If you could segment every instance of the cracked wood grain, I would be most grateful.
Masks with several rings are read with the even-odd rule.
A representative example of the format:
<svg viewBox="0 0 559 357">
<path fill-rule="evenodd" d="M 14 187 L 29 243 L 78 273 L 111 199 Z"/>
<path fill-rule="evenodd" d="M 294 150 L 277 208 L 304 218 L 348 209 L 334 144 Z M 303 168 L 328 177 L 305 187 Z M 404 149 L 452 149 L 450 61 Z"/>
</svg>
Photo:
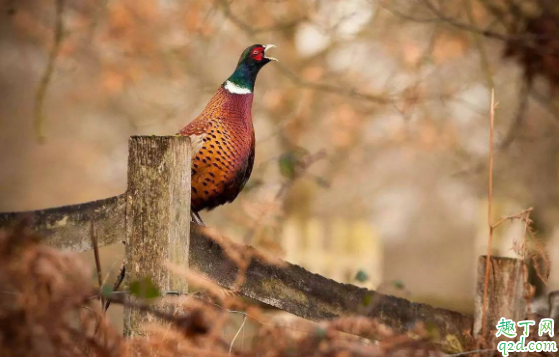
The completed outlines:
<svg viewBox="0 0 559 357">
<path fill-rule="evenodd" d="M 520 321 L 525 319 L 527 310 L 525 293 L 525 274 L 523 261 L 519 259 L 490 256 L 488 290 L 488 297 L 485 320 L 483 317 L 483 307 L 484 285 L 486 269 L 487 256 L 479 256 L 478 265 L 475 302 L 475 312 L 473 333 L 475 337 L 483 341 L 482 347 L 491 349 L 495 349 L 499 340 L 501 339 L 495 338 L 496 326 L 501 317 L 515 321 Z M 492 352 L 481 355 L 487 356 L 491 356 Z M 485 329 L 483 327 L 483 322 L 485 322 Z M 483 336 L 483 331 L 485 331 L 485 336 Z"/>
<path fill-rule="evenodd" d="M 168 262 L 188 269 L 189 263 L 190 210 L 191 194 L 191 171 L 190 138 L 181 136 L 159 137 L 143 137 L 139 136 L 130 138 L 128 169 L 128 187 L 126 195 L 126 279 L 128 283 L 148 278 L 163 292 L 173 291 L 179 293 L 187 293 L 187 285 L 185 280 L 173 274 L 164 266 Z M 125 308 L 124 324 L 126 335 L 144 335 L 143 328 L 144 324 L 155 319 L 154 316 L 133 308 Z"/>
</svg>

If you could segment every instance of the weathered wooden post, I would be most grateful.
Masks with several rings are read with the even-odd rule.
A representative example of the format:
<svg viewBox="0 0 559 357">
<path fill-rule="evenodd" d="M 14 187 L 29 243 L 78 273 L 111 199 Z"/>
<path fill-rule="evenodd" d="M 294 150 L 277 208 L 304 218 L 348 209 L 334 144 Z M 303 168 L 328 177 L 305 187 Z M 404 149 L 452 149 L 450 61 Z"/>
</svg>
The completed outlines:
<svg viewBox="0 0 559 357">
<path fill-rule="evenodd" d="M 163 264 L 168 261 L 188 269 L 189 251 L 191 187 L 191 165 L 190 142 L 188 137 L 172 136 L 158 137 L 137 136 L 131 138 L 129 142 L 128 185 L 126 196 L 126 274 L 128 284 L 147 277 L 163 291 L 174 291 L 184 294 L 187 290 L 186 282 L 172 275 Z M 127 308 L 124 314 L 125 335 L 141 335 L 141 325 L 154 318 L 142 312 Z"/>
<path fill-rule="evenodd" d="M 481 337 L 485 343 L 484 347 L 489 349 L 496 348 L 496 344 L 498 339 L 495 335 L 497 329 L 496 326 L 501 317 L 517 322 L 525 319 L 527 306 L 525 295 L 525 282 L 523 261 L 518 259 L 499 257 L 491 257 L 489 267 L 489 276 L 488 285 L 487 304 L 484 313 L 484 285 L 486 269 L 487 256 L 480 256 L 478 263 L 475 303 L 474 327 L 473 332 L 476 339 Z M 494 354 L 488 353 L 489 357 Z"/>
</svg>

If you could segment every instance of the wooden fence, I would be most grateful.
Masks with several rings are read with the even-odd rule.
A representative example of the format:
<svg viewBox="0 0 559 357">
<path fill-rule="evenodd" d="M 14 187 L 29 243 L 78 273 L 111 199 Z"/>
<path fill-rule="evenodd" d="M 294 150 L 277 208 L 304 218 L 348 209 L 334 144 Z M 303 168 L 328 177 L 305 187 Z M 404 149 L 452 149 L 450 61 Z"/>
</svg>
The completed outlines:
<svg viewBox="0 0 559 357">
<path fill-rule="evenodd" d="M 126 242 L 126 264 L 128 282 L 149 276 L 163 291 L 187 292 L 187 285 L 164 268 L 164 262 L 170 262 L 204 274 L 224 288 L 233 288 L 240 268 L 227 253 L 226 248 L 235 243 L 190 222 L 190 142 L 188 138 L 175 136 L 163 137 L 145 137 L 131 137 L 129 146 L 128 190 L 122 195 L 88 203 L 36 211 L 0 214 L 0 227 L 9 225 L 22 217 L 31 217 L 32 228 L 39 232 L 47 243 L 58 248 L 82 251 L 91 249 L 91 226 L 95 226 L 99 247 L 122 242 Z M 272 264 L 252 253 L 250 263 L 246 269 L 244 283 L 235 291 L 243 295 L 309 320 L 319 320 L 358 315 L 371 317 L 399 333 L 408 333 L 418 321 L 437 328 L 439 337 L 437 341 L 445 351 L 456 352 L 473 348 L 473 338 L 482 332 L 480 315 L 484 282 L 478 282 L 474 331 L 474 318 L 452 311 L 406 300 L 347 284 L 342 284 L 289 263 Z M 485 322 L 490 331 L 500 317 L 512 318 L 523 314 L 520 288 L 509 289 L 511 282 L 522 281 L 523 269 L 517 270 L 518 260 L 492 257 L 490 286 L 491 296 L 487 310 L 491 312 Z M 125 313 L 125 329 L 133 334 L 138 333 L 140 326 L 148 317 L 138 311 L 127 309 Z M 481 257 L 479 276 L 483 279 L 485 264 Z M 249 246 L 240 246 L 245 252 L 256 251 Z"/>
</svg>

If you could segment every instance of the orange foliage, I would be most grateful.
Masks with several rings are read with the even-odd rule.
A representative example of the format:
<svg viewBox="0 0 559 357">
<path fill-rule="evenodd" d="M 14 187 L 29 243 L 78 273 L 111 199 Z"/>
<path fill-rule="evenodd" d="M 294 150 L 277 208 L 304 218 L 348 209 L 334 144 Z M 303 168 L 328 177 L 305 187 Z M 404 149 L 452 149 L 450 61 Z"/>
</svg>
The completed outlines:
<svg viewBox="0 0 559 357">
<path fill-rule="evenodd" d="M 402 45 L 403 57 L 404 64 L 409 67 L 416 67 L 423 54 L 422 48 L 415 42 L 407 42 Z"/>
<path fill-rule="evenodd" d="M 437 64 L 441 64 L 463 57 L 465 53 L 469 47 L 469 43 L 468 38 L 465 34 L 461 33 L 457 35 L 453 35 L 448 33 L 443 33 L 439 35 L 438 34 L 433 51 L 433 57 Z"/>
<path fill-rule="evenodd" d="M 121 73 L 117 71 L 112 71 L 106 70 L 102 72 L 100 81 L 103 91 L 109 95 L 115 94 L 121 91 L 125 84 L 125 78 Z"/>
<path fill-rule="evenodd" d="M 342 147 L 346 147 L 351 146 L 354 140 L 354 136 L 359 127 L 361 120 L 361 118 L 349 104 L 342 104 L 337 109 L 332 117 L 332 142 L 335 146 Z"/>
<path fill-rule="evenodd" d="M 127 0 L 116 3 L 112 6 L 108 16 L 108 28 L 105 39 L 108 41 L 113 40 L 118 46 L 120 51 L 129 52 L 139 52 L 143 53 L 156 51 L 158 40 L 154 37 L 158 34 L 157 21 L 160 17 L 155 2 L 151 0 L 131 1 Z"/>
</svg>

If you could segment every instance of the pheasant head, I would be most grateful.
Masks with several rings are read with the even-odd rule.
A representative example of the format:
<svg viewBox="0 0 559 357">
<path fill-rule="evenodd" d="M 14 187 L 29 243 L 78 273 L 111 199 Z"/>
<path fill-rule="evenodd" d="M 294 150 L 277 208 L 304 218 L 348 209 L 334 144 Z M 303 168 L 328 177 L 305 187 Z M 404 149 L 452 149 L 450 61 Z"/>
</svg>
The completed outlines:
<svg viewBox="0 0 559 357">
<path fill-rule="evenodd" d="M 229 92 L 236 94 L 245 94 L 252 93 L 254 89 L 254 85 L 259 71 L 263 67 L 268 63 L 272 61 L 277 61 L 276 58 L 267 56 L 267 51 L 276 46 L 271 44 L 266 45 L 256 44 L 247 48 L 242 54 L 239 60 L 236 68 L 233 74 L 225 81 L 224 86 Z"/>
</svg>

